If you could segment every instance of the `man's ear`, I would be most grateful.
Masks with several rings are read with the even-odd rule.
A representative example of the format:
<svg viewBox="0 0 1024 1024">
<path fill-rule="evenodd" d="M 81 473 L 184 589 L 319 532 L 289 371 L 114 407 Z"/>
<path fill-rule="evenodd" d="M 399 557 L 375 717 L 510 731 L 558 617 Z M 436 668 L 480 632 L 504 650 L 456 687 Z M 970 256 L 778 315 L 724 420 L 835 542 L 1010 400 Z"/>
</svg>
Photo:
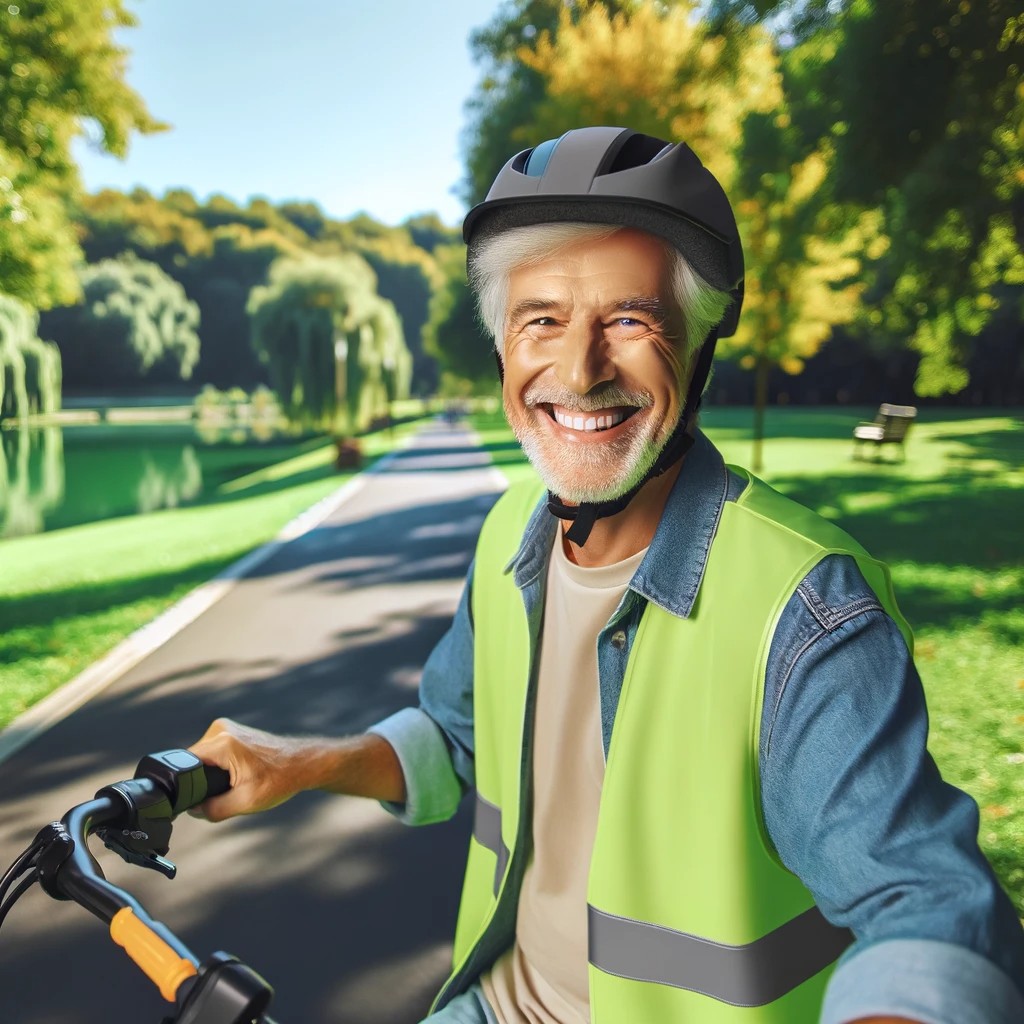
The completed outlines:
<svg viewBox="0 0 1024 1024">
<path fill-rule="evenodd" d="M 494 352 L 495 360 L 497 365 L 499 380 L 503 385 L 504 377 L 504 368 L 502 356 L 498 348 L 495 347 Z"/>
</svg>

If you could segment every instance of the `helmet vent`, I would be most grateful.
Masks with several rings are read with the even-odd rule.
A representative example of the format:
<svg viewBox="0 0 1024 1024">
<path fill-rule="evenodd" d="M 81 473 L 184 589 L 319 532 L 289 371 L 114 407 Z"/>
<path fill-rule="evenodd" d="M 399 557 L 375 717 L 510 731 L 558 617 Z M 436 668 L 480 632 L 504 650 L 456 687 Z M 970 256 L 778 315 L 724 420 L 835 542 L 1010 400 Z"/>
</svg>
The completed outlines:
<svg viewBox="0 0 1024 1024">
<path fill-rule="evenodd" d="M 645 165 L 652 162 L 654 158 L 667 148 L 664 140 L 640 134 L 633 134 L 621 147 L 607 168 L 602 169 L 599 173 L 604 174 L 614 173 Z"/>
</svg>

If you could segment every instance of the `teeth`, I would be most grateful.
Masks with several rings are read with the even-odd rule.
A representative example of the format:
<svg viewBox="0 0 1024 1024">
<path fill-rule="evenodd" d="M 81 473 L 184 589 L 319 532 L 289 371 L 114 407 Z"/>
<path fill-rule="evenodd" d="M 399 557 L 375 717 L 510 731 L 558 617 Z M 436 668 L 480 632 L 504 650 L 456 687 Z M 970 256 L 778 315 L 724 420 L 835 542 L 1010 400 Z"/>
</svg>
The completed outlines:
<svg viewBox="0 0 1024 1024">
<path fill-rule="evenodd" d="M 588 432 L 606 430 L 620 423 L 626 418 L 625 414 L 618 412 L 594 417 L 570 416 L 554 408 L 552 410 L 554 417 L 559 424 L 569 429 Z"/>
</svg>

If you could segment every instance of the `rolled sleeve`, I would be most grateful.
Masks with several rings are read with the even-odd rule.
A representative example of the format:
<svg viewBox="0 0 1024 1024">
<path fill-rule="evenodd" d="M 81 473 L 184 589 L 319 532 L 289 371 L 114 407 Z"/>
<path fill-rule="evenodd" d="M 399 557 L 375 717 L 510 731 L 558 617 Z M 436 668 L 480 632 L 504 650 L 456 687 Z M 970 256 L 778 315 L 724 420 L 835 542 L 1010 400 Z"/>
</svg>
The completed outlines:
<svg viewBox="0 0 1024 1024">
<path fill-rule="evenodd" d="M 1007 975 L 985 958 L 963 947 L 936 941 L 903 939 L 880 942 L 863 949 L 841 963 L 831 979 L 822 1011 L 821 1024 L 843 1024 L 876 1016 L 897 1016 L 925 1024 L 1019 1024 L 1024 1020 L 1024 998 Z"/>
<path fill-rule="evenodd" d="M 417 708 L 406 708 L 366 730 L 383 738 L 394 748 L 405 778 L 407 799 L 404 804 L 382 802 L 382 806 L 404 823 L 412 825 L 432 824 L 449 819 L 455 812 L 462 796 L 462 789 L 453 767 L 448 747 L 438 726 L 425 712 Z"/>
<path fill-rule="evenodd" d="M 421 825 L 447 820 L 455 813 L 462 796 L 474 783 L 473 682 L 473 631 L 471 609 L 472 564 L 451 626 L 432 651 L 424 667 L 419 687 L 420 707 L 404 709 L 366 730 L 382 737 L 394 748 L 404 774 L 407 798 L 405 804 L 383 802 L 382 806 L 406 824 Z"/>
</svg>

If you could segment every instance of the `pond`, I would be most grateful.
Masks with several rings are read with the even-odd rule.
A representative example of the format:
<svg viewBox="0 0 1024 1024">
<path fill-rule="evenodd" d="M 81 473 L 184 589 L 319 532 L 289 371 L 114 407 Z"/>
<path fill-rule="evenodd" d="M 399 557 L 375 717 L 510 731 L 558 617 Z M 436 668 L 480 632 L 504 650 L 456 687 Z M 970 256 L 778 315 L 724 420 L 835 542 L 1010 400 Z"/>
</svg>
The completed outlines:
<svg viewBox="0 0 1024 1024">
<path fill-rule="evenodd" d="M 163 425 L 90 425 L 0 430 L 0 539 L 36 533 L 119 516 L 151 512 L 209 499 L 222 484 L 325 443 L 323 438 L 299 440 L 281 435 L 260 441 L 245 430 L 216 431 L 180 424 Z"/>
</svg>

